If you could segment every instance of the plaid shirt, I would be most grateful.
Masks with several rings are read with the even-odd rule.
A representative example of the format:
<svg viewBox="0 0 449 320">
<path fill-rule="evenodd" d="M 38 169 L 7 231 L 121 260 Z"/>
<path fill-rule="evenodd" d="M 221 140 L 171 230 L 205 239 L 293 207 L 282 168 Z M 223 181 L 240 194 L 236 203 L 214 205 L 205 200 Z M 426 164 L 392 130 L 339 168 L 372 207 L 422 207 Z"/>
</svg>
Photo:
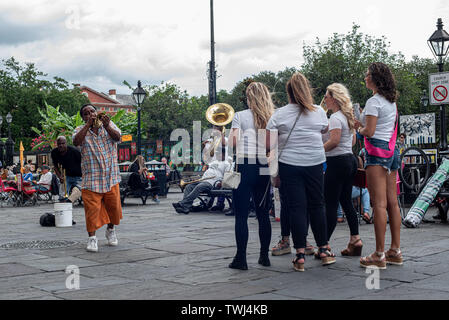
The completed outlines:
<svg viewBox="0 0 449 320">
<path fill-rule="evenodd" d="M 99 193 L 105 193 L 110 191 L 112 187 L 121 181 L 118 164 L 117 155 L 117 142 L 112 139 L 103 126 L 101 126 L 96 136 L 90 128 L 85 138 L 81 145 L 81 159 L 82 181 L 82 189 L 87 189 Z M 72 139 L 84 127 L 80 126 L 75 129 Z M 121 133 L 120 129 L 110 120 L 110 126 Z"/>
</svg>

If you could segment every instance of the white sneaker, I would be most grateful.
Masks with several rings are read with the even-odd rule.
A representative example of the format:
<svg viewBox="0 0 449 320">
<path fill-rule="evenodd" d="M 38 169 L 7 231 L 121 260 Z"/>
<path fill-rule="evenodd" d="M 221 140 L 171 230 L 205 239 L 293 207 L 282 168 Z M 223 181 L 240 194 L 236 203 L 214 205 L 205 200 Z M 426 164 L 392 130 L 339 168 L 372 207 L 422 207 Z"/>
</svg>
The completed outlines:
<svg viewBox="0 0 449 320">
<path fill-rule="evenodd" d="M 87 248 L 87 251 L 92 252 L 98 252 L 98 241 L 96 237 L 97 236 L 93 236 L 88 238 Z"/>
<path fill-rule="evenodd" d="M 107 240 L 108 240 L 108 244 L 111 246 L 116 246 L 118 245 L 118 241 L 116 235 L 115 229 L 116 228 L 112 229 L 107 228 L 106 231 L 105 235 Z"/>
</svg>

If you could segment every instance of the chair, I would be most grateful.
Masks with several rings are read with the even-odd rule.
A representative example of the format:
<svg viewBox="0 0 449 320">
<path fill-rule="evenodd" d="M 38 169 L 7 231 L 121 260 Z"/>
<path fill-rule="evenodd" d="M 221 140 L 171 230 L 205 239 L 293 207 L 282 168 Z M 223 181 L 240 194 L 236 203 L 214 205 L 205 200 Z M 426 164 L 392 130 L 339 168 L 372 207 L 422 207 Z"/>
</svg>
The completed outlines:
<svg viewBox="0 0 449 320">
<path fill-rule="evenodd" d="M 37 191 L 33 186 L 31 182 L 23 180 L 23 175 L 19 173 L 18 175 L 17 173 L 17 182 L 18 199 L 17 204 L 20 206 L 31 203 L 30 204 L 34 205 L 37 204 L 37 194 L 36 196 Z"/>
</svg>

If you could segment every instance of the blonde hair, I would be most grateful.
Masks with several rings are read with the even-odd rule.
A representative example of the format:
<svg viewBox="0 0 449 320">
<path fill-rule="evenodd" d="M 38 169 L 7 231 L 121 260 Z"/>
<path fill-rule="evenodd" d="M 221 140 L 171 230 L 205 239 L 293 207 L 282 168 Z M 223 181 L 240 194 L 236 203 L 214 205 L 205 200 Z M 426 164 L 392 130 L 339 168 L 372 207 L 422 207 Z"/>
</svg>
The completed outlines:
<svg viewBox="0 0 449 320">
<path fill-rule="evenodd" d="M 327 87 L 327 91 L 330 95 L 335 101 L 340 108 L 341 111 L 348 121 L 348 125 L 351 130 L 354 129 L 355 118 L 353 112 L 353 107 L 350 94 L 348 89 L 343 85 L 339 83 L 333 83 Z"/>
<path fill-rule="evenodd" d="M 309 80 L 300 72 L 296 72 L 289 80 L 286 85 L 286 89 L 290 102 L 296 104 L 303 107 L 307 111 L 315 111 L 316 109 L 313 99 L 312 95 L 312 91 Z"/>
<path fill-rule="evenodd" d="M 136 161 L 139 165 L 139 170 L 145 168 L 146 168 L 144 158 L 142 155 L 138 155 L 135 160 L 135 163 Z"/>
<path fill-rule="evenodd" d="M 246 91 L 246 95 L 248 102 L 248 104 L 253 114 L 254 120 L 254 124 L 256 129 L 265 129 L 268 122 L 274 112 L 274 105 L 272 101 L 271 95 L 267 87 L 263 83 L 259 82 L 253 82 L 248 85 Z"/>
</svg>

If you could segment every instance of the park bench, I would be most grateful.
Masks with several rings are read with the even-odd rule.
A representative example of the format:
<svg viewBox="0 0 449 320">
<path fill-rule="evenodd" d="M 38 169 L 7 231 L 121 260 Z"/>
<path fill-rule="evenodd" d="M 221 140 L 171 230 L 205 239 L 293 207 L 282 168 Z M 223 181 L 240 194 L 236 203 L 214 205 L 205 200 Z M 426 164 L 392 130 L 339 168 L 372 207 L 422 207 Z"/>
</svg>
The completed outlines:
<svg viewBox="0 0 449 320">
<path fill-rule="evenodd" d="M 125 173 L 120 173 L 121 177 L 121 181 L 119 185 L 121 202 L 122 206 L 124 204 L 125 198 L 130 197 L 139 198 L 142 200 L 142 204 L 145 205 L 148 197 L 150 196 L 158 190 L 158 187 L 154 187 L 143 189 L 132 189 L 128 184 L 129 177 L 131 176 L 131 172 L 123 172 Z"/>
</svg>

